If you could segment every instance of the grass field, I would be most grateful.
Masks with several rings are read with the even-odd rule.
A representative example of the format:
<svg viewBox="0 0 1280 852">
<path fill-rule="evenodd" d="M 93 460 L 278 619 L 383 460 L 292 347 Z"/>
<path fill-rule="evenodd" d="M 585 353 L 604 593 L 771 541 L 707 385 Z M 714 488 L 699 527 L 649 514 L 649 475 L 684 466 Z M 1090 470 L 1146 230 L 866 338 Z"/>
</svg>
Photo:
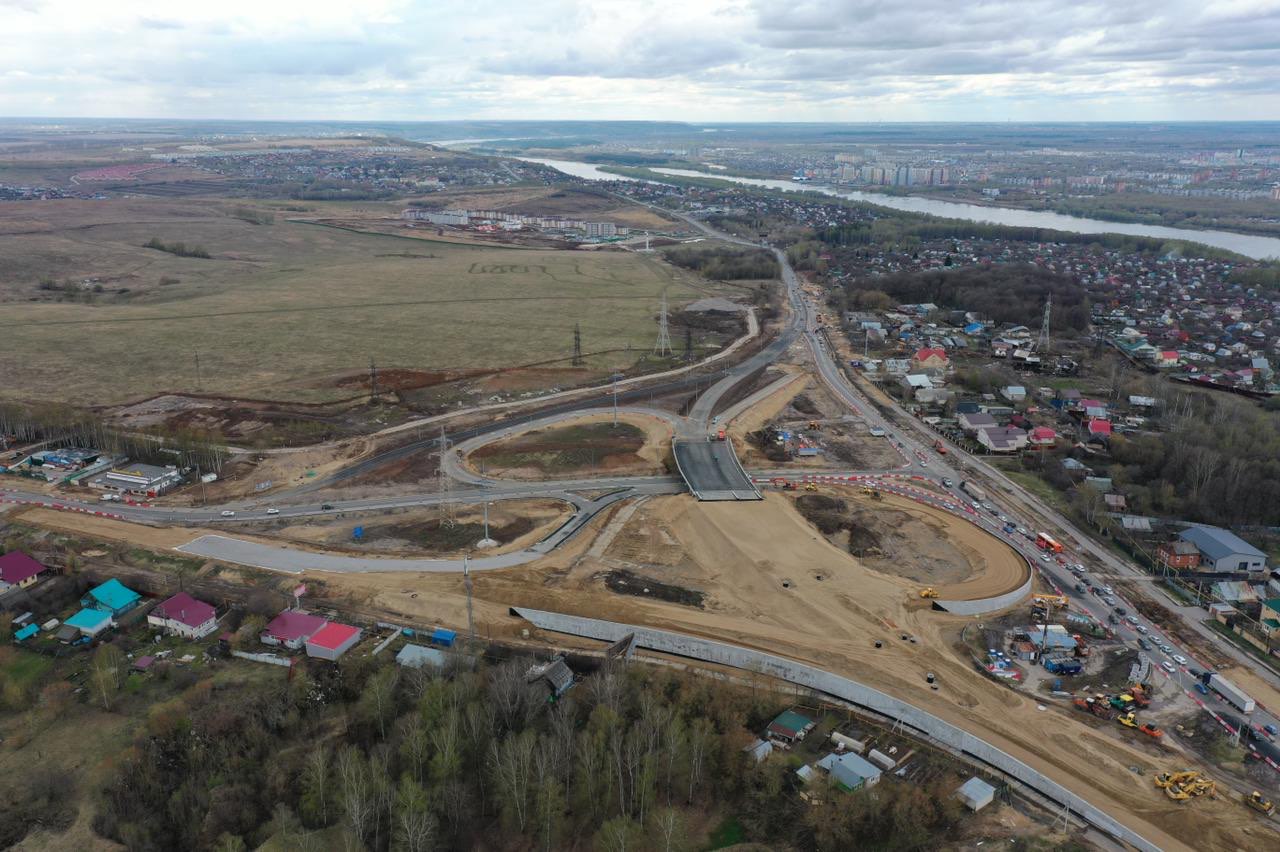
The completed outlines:
<svg viewBox="0 0 1280 852">
<path fill-rule="evenodd" d="M 627 369 L 652 346 L 660 297 L 664 289 L 673 308 L 702 294 L 683 282 L 689 277 L 644 254 L 475 247 L 353 232 L 290 220 L 277 204 L 274 223 L 260 226 L 235 217 L 241 202 L 166 201 L 34 202 L 0 209 L 0 376 L 0 395 L 104 405 L 171 391 L 320 402 L 351 394 L 335 385 L 339 377 L 367 370 L 371 358 L 382 368 L 440 369 L 505 367 L 571 356 L 574 324 L 580 323 L 584 353 L 622 350 L 587 362 L 600 370 Z M 386 204 L 312 204 L 314 216 L 388 213 Z M 141 246 L 151 239 L 205 248 L 210 259 L 183 257 Z M 103 292 L 53 293 L 37 283 L 48 275 L 60 286 L 96 278 Z"/>
</svg>

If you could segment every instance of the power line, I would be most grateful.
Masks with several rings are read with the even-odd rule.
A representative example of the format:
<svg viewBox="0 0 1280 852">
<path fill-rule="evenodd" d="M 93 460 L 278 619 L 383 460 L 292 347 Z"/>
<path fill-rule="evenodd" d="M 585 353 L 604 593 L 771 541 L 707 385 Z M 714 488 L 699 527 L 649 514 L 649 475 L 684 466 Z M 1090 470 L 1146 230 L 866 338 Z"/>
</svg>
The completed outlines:
<svg viewBox="0 0 1280 852">
<path fill-rule="evenodd" d="M 1037 343 L 1037 354 L 1043 357 L 1048 354 L 1050 345 L 1051 293 L 1047 294 L 1042 323 Z"/>
</svg>

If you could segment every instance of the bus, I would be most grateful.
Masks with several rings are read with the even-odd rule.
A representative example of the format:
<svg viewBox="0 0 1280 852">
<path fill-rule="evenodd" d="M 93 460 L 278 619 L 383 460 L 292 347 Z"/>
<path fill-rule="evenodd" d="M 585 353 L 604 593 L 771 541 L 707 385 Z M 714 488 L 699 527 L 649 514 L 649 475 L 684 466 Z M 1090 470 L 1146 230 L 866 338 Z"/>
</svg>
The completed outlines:
<svg viewBox="0 0 1280 852">
<path fill-rule="evenodd" d="M 1064 549 L 1062 544 L 1044 532 L 1039 532 L 1036 537 L 1035 543 L 1038 548 L 1055 553 L 1061 553 Z"/>
</svg>

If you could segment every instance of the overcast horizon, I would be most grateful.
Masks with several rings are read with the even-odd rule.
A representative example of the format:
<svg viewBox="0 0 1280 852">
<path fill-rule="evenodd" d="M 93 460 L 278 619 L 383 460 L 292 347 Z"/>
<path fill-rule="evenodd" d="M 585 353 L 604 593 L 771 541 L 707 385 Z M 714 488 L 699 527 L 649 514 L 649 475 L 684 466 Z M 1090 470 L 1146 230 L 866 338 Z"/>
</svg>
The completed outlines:
<svg viewBox="0 0 1280 852">
<path fill-rule="evenodd" d="M 77 0 L 0 0 L 0 114 L 7 117 L 350 122 L 670 120 L 707 124 L 746 122 L 1102 122 L 1269 121 L 1280 117 L 1280 0 L 1239 0 L 1206 5 L 1172 0 L 1154 11 L 1104 2 L 889 3 L 884 0 L 658 2 L 618 7 L 561 0 L 482 10 L 458 1 L 369 0 L 359 10 L 325 2 L 227 0 L 213 8 L 146 2 L 90 3 Z"/>
</svg>

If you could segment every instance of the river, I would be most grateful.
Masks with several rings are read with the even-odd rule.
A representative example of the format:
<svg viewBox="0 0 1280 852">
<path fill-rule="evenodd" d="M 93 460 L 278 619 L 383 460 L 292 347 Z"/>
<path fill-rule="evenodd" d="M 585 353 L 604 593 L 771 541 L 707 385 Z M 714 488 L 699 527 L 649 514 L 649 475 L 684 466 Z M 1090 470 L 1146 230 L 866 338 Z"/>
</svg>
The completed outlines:
<svg viewBox="0 0 1280 852">
<path fill-rule="evenodd" d="M 887 208 L 948 218 L 1010 226 L 1044 228 L 1081 234 L 1110 233 L 1198 243 L 1230 251 L 1255 259 L 1280 258 L 1280 238 L 1252 235 L 1216 230 L 1199 230 L 1097 220 L 1045 211 L 1024 210 L 914 197 L 895 196 L 840 189 L 785 180 L 747 178 L 678 169 L 654 168 L 653 172 L 680 177 L 712 178 L 751 186 L 785 191 L 812 192 L 868 203 Z M 534 158 L 518 158 L 548 166 L 570 175 L 589 180 L 637 180 L 606 172 L 596 165 L 582 162 Z"/>
</svg>

